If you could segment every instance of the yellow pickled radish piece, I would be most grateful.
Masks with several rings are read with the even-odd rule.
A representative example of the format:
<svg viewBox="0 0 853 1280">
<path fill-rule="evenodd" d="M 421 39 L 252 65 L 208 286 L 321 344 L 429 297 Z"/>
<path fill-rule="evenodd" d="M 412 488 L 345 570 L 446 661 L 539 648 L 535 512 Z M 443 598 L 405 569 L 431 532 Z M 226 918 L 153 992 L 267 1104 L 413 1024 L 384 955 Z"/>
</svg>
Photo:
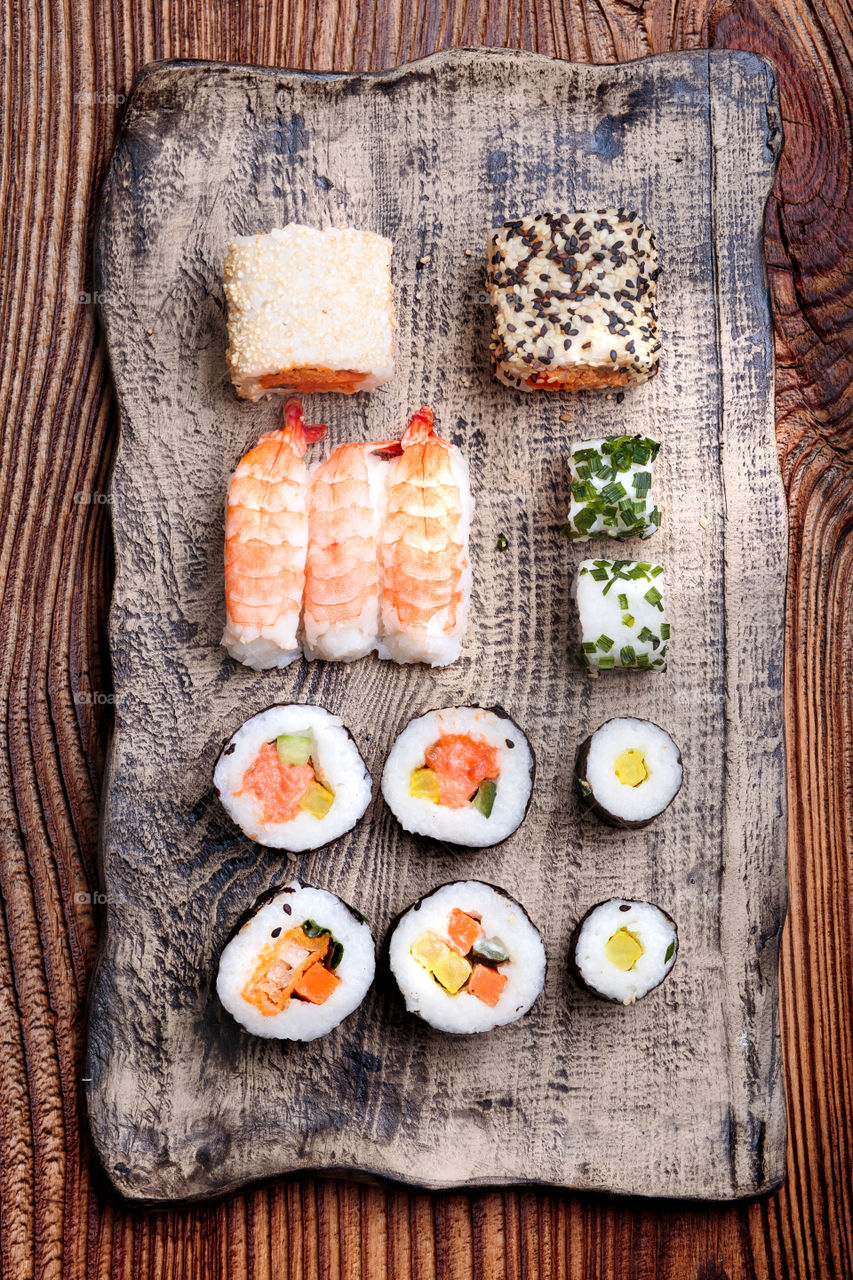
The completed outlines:
<svg viewBox="0 0 853 1280">
<path fill-rule="evenodd" d="M 435 803 L 439 803 L 439 785 L 437 775 L 429 768 L 423 767 L 414 770 L 411 775 L 409 791 L 412 797 L 428 800 Z"/>
<path fill-rule="evenodd" d="M 644 948 L 636 937 L 623 927 L 610 937 L 605 947 L 605 953 L 609 962 L 622 971 L 630 971 L 644 952 Z"/>
<path fill-rule="evenodd" d="M 614 768 L 617 778 L 622 784 L 636 787 L 646 780 L 649 775 L 645 762 L 645 755 L 640 749 L 629 748 L 616 757 L 614 764 Z"/>
<path fill-rule="evenodd" d="M 418 937 L 411 946 L 410 953 L 414 959 L 430 972 L 433 976 L 448 993 L 456 994 L 472 974 L 472 966 L 433 932 L 428 931 Z"/>
<path fill-rule="evenodd" d="M 322 784 L 315 780 L 310 785 L 299 803 L 299 808 L 311 814 L 318 819 L 324 818 L 329 811 L 334 801 L 334 792 Z"/>
</svg>

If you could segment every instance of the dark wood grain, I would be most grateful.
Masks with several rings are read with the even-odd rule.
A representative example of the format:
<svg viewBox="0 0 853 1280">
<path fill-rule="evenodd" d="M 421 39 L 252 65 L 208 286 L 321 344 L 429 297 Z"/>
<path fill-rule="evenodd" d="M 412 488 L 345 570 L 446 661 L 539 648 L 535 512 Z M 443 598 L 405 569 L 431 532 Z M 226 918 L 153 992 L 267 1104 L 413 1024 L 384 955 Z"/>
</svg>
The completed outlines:
<svg viewBox="0 0 853 1280">
<path fill-rule="evenodd" d="M 651 1277 L 848 1277 L 853 1271 L 851 1059 L 851 865 L 850 575 L 851 201 L 851 37 L 848 11 L 840 4 L 723 5 L 710 15 L 707 3 L 462 4 L 424 3 L 198 4 L 34 5 L 25 12 L 9 0 L 0 17 L 4 110 L 0 189 L 5 233 L 0 248 L 0 379 L 4 499 L 0 513 L 0 563 L 4 585 L 0 654 L 7 718 L 3 743 L 0 1139 L 0 1244 L 4 1276 L 401 1276 L 433 1277 L 438 1263 L 482 1276 Z M 786 682 L 790 812 L 790 911 L 782 946 L 782 1004 L 790 1135 L 787 1186 L 765 1202 L 728 1209 L 652 1206 L 546 1193 L 430 1196 L 309 1182 L 255 1190 L 208 1208 L 148 1215 L 122 1207 L 93 1176 L 81 1122 L 79 1084 L 86 977 L 94 957 L 100 908 L 75 894 L 94 893 L 97 810 L 110 687 L 105 675 L 104 620 L 112 571 L 107 508 L 73 498 L 105 492 L 115 421 L 92 309 L 79 299 L 91 286 L 92 211 L 117 124 L 115 103 L 143 61 L 165 57 L 203 57 L 318 68 L 377 69 L 460 42 L 524 47 L 582 60 L 610 61 L 707 43 L 767 53 L 779 66 L 786 146 L 766 226 L 777 343 L 777 429 L 791 512 Z"/>
</svg>

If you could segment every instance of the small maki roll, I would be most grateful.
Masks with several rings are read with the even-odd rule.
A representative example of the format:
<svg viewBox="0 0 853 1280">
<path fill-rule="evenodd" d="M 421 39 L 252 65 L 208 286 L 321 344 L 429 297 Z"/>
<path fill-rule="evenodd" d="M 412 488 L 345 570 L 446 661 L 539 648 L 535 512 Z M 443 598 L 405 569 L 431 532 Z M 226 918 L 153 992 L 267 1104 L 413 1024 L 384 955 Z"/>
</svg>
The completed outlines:
<svg viewBox="0 0 853 1280">
<path fill-rule="evenodd" d="M 578 567 L 574 587 L 580 625 L 581 641 L 577 659 L 592 672 L 620 667 L 659 671 L 665 670 L 670 628 L 665 612 L 663 566 L 644 562 L 598 559 L 582 561 Z"/>
<path fill-rule="evenodd" d="M 487 280 L 493 315 L 491 349 L 497 378 L 507 385 L 523 391 L 554 390 L 572 391 L 640 385 L 658 373 L 660 347 L 656 303 L 659 264 L 654 235 L 634 211 L 608 209 L 591 212 L 546 212 L 509 221 L 490 233 L 487 252 Z"/>
<path fill-rule="evenodd" d="M 371 777 L 349 732 L 338 717 L 317 706 L 280 703 L 246 721 L 226 743 L 214 769 L 214 785 L 227 813 L 250 839 L 271 847 L 296 852 L 317 848 L 350 830 L 363 814 L 371 799 Z"/>
<path fill-rule="evenodd" d="M 655 905 L 646 902 L 625 900 L 616 898 L 596 905 L 587 912 L 575 930 L 571 945 L 572 967 L 579 982 L 599 997 L 626 1005 L 633 1004 L 662 982 L 674 965 L 678 947 L 677 927 L 671 917 Z"/>
<path fill-rule="evenodd" d="M 546 957 L 540 934 L 521 905 L 500 888 L 476 880 L 445 884 L 417 902 L 399 918 L 389 941 L 389 964 L 409 1010 L 438 1030 L 456 1034 L 482 1032 L 517 1020 L 531 1007 L 545 984 Z"/>
<path fill-rule="evenodd" d="M 473 707 L 452 707 L 429 712 L 411 721 L 396 740 L 387 759 L 382 778 L 382 794 L 397 819 L 407 831 L 470 848 L 491 847 L 513 834 L 525 816 L 532 791 L 535 768 L 534 755 L 522 730 L 502 710 Z"/>
<path fill-rule="evenodd" d="M 669 734 L 656 724 L 639 718 L 613 718 L 600 726 L 580 747 L 576 763 L 576 779 L 583 802 L 603 821 L 610 825 L 631 829 L 644 827 L 666 809 L 681 788 L 683 777 L 681 752 Z"/>
<path fill-rule="evenodd" d="M 599 438 L 575 443 L 570 448 L 570 502 L 566 535 L 574 541 L 585 541 L 594 537 L 621 539 L 636 536 L 646 539 L 652 536 L 661 523 L 661 513 L 653 503 L 652 490 L 654 461 L 660 448 L 659 442 L 637 435 Z"/>
<path fill-rule="evenodd" d="M 313 1040 L 328 1033 L 359 1006 L 374 979 L 375 951 L 371 930 L 361 915 L 331 892 L 295 882 L 264 894 L 239 924 L 221 953 L 216 990 L 223 1007 L 248 1031 L 260 1037 L 304 1041 Z"/>
</svg>

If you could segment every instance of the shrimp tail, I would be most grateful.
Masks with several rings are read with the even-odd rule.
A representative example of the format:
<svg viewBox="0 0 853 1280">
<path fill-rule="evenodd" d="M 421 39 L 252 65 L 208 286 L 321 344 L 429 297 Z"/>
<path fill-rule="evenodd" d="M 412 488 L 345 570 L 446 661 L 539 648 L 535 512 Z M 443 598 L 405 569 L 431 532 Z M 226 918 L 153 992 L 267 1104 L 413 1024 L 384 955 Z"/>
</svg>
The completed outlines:
<svg viewBox="0 0 853 1280">
<path fill-rule="evenodd" d="M 302 403 L 298 397 L 290 397 L 284 404 L 284 420 L 286 437 L 300 457 L 305 454 L 308 444 L 319 442 L 326 434 L 329 428 L 324 424 L 307 425 L 305 421 Z"/>
<path fill-rule="evenodd" d="M 413 416 L 400 442 L 403 451 L 413 445 L 425 443 L 431 438 L 439 440 L 434 431 L 434 416 L 432 410 L 427 406 L 422 406 Z"/>
</svg>

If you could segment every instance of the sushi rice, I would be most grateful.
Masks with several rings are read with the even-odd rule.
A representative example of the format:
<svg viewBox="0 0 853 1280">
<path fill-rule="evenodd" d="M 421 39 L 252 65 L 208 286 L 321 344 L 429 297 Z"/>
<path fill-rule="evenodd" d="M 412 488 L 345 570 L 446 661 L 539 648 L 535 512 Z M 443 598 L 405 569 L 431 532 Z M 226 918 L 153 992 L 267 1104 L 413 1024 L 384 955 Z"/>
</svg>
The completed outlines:
<svg viewBox="0 0 853 1280">
<path fill-rule="evenodd" d="M 576 929 L 571 948 L 573 966 L 579 981 L 596 995 L 626 1005 L 633 1004 L 662 982 L 674 965 L 678 949 L 678 937 L 675 922 L 660 908 L 650 903 L 617 898 L 598 904 L 589 910 Z"/>
<path fill-rule="evenodd" d="M 356 745 L 340 718 L 317 706 L 280 703 L 252 717 L 241 726 L 225 746 L 214 769 L 214 786 L 227 813 L 249 838 L 267 846 L 295 852 L 317 848 L 349 831 L 363 815 L 371 799 L 372 781 Z M 277 784 L 275 762 L 268 748 L 282 737 L 299 740 L 310 739 L 310 762 L 317 784 L 334 794 L 327 811 L 321 816 L 301 808 L 289 820 L 279 821 L 264 815 L 277 798 L 274 792 Z M 271 760 L 269 794 L 261 794 L 247 786 L 247 776 L 264 750 Z"/>
<path fill-rule="evenodd" d="M 436 1029 L 453 1034 L 483 1032 L 519 1019 L 532 1005 L 545 985 L 546 957 L 540 934 L 521 905 L 500 888 L 479 881 L 464 881 L 443 885 L 414 904 L 399 920 L 389 942 L 389 964 L 410 1012 L 419 1016 Z M 477 971 L 477 958 L 464 960 L 461 950 L 468 942 L 452 942 L 451 914 L 456 912 L 474 922 L 479 924 L 481 941 L 472 945 L 483 946 L 483 938 L 510 957 L 505 961 L 481 966 L 491 970 L 494 987 L 488 996 L 496 1002 L 490 1003 L 467 990 Z M 465 975 L 466 966 L 473 970 L 462 987 L 451 994 L 428 968 L 411 953 L 425 937 L 432 940 L 435 951 L 461 970 L 454 981 Z"/>
<path fill-rule="evenodd" d="M 381 783 L 384 799 L 405 830 L 434 839 L 471 848 L 487 848 L 504 840 L 516 830 L 526 815 L 535 776 L 535 759 L 525 734 L 502 710 L 477 707 L 450 707 L 425 713 L 409 722 L 396 740 L 386 760 Z M 493 785 L 493 802 L 488 817 L 469 796 L 454 805 L 413 793 L 414 776 L 432 772 L 424 766 L 430 750 L 448 740 L 469 740 L 492 754 L 498 765 L 489 775 Z M 470 790 L 479 794 L 476 776 Z"/>
<path fill-rule="evenodd" d="M 249 1033 L 266 1038 L 310 1041 L 328 1033 L 359 1006 L 373 981 L 375 969 L 375 947 L 369 926 L 362 917 L 333 893 L 295 882 L 262 896 L 222 950 L 217 977 L 217 994 L 224 1007 Z M 298 973 L 315 973 L 322 977 L 314 983 L 307 998 L 300 997 Z M 288 986 L 295 982 L 294 990 L 287 994 Z"/>
</svg>

